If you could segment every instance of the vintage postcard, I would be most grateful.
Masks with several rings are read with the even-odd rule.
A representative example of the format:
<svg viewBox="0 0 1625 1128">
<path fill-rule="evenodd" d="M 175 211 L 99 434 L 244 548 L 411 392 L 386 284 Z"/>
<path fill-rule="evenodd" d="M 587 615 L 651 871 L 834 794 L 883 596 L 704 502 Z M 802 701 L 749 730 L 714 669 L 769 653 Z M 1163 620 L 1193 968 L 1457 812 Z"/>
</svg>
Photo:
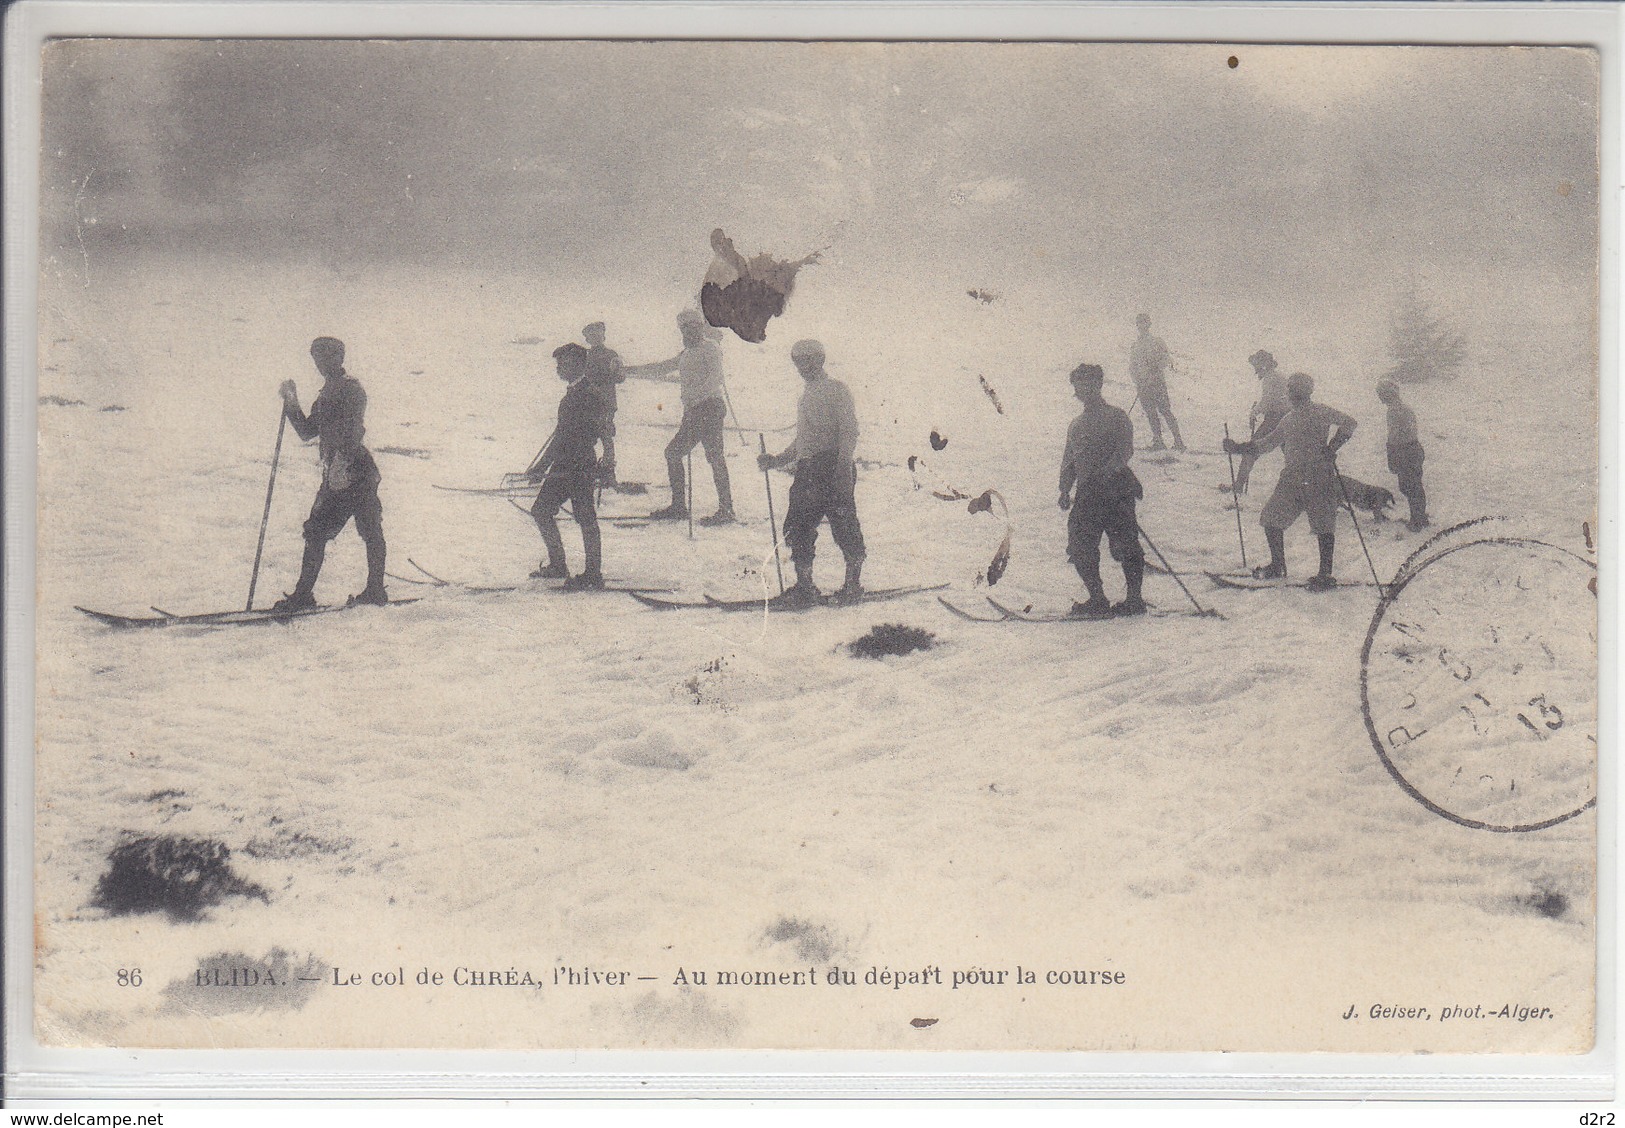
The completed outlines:
<svg viewBox="0 0 1625 1128">
<path fill-rule="evenodd" d="M 1591 48 L 1097 43 L 67 38 L 42 45 L 37 353 L 33 1029 L 46 1047 L 604 1050 L 1195 1051 L 1576 1055 L 1597 1033 L 1601 62 Z"/>
</svg>

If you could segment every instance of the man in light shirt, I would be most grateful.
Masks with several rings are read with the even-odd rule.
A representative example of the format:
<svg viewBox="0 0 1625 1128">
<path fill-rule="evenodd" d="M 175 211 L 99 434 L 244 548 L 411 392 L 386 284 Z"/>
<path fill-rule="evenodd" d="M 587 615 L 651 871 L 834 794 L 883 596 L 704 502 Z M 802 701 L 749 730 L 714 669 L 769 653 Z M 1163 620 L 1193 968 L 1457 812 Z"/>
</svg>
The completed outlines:
<svg viewBox="0 0 1625 1128">
<path fill-rule="evenodd" d="M 790 547 L 797 581 L 783 596 L 790 603 L 809 603 L 820 597 L 813 578 L 816 539 L 820 522 L 827 518 L 833 538 L 846 559 L 845 585 L 833 595 L 837 601 L 862 595 L 861 575 L 866 549 L 855 508 L 855 451 L 859 430 L 853 397 L 846 385 L 825 373 L 825 348 L 816 340 L 801 340 L 791 348 L 791 360 L 806 383 L 798 408 L 796 437 L 789 447 L 778 455 L 762 453 L 757 460 L 760 469 L 795 467 L 784 526 L 784 540 Z"/>
<path fill-rule="evenodd" d="M 1148 314 L 1140 313 L 1136 320 L 1138 335 L 1130 350 L 1130 376 L 1137 389 L 1138 399 L 1149 420 L 1153 434 L 1152 451 L 1166 449 L 1162 436 L 1162 419 L 1166 418 L 1174 440 L 1173 448 L 1177 451 L 1185 450 L 1177 421 L 1172 413 L 1165 374 L 1171 360 L 1165 342 L 1150 333 L 1151 320 Z"/>
<path fill-rule="evenodd" d="M 1384 379 L 1377 384 L 1376 395 L 1386 405 L 1388 429 L 1386 449 L 1388 466 L 1396 474 L 1401 492 L 1406 496 L 1409 506 L 1409 526 L 1412 531 L 1417 531 L 1430 525 L 1426 510 L 1426 496 L 1422 479 L 1424 452 L 1419 436 L 1414 411 L 1401 399 L 1397 383 L 1390 379 Z"/>
<path fill-rule="evenodd" d="M 1335 461 L 1336 452 L 1351 438 L 1357 424 L 1353 418 L 1328 406 L 1312 402 L 1313 380 L 1305 373 L 1294 373 L 1287 382 L 1291 410 L 1267 433 L 1247 442 L 1224 441 L 1227 452 L 1257 455 L 1281 447 L 1286 461 L 1276 488 L 1260 515 L 1271 553 L 1270 563 L 1253 570 L 1257 578 L 1280 578 L 1285 576 L 1284 531 L 1304 512 L 1319 543 L 1320 571 L 1307 582 L 1312 591 L 1326 590 L 1336 586 L 1332 573 L 1336 517 L 1342 498 Z"/>
<path fill-rule="evenodd" d="M 1285 378 L 1280 372 L 1275 359 L 1268 351 L 1261 349 L 1248 358 L 1259 381 L 1259 397 L 1251 409 L 1249 417 L 1249 436 L 1253 437 L 1271 432 L 1291 408 Z M 1256 461 L 1255 456 L 1244 456 L 1235 478 L 1234 492 L 1238 494 L 1247 492 L 1251 472 Z"/>
<path fill-rule="evenodd" d="M 716 513 L 697 522 L 706 526 L 729 524 L 735 520 L 729 475 L 725 454 L 724 425 L 727 413 L 721 348 L 709 337 L 703 316 L 692 310 L 684 310 L 677 318 L 684 347 L 674 358 L 650 364 L 622 368 L 623 375 L 679 383 L 682 415 L 677 433 L 665 449 L 672 500 L 669 505 L 649 515 L 656 520 L 680 520 L 688 516 L 684 460 L 697 444 L 703 446 L 706 459 L 711 466 L 718 502 Z"/>
</svg>

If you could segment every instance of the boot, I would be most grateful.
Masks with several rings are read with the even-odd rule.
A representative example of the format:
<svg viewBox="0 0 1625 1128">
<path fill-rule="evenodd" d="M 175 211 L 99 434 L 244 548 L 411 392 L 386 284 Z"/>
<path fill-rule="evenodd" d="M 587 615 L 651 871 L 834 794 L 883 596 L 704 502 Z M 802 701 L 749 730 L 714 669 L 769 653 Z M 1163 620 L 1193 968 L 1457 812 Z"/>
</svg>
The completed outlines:
<svg viewBox="0 0 1625 1128">
<path fill-rule="evenodd" d="M 568 578 L 562 586 L 562 590 L 567 592 L 590 591 L 602 591 L 605 586 L 605 579 L 599 570 L 589 570 Z"/>
<path fill-rule="evenodd" d="M 736 523 L 736 518 L 730 506 L 729 508 L 720 508 L 711 516 L 699 519 L 696 523 L 708 527 L 715 527 Z"/>
<path fill-rule="evenodd" d="M 1114 614 L 1120 616 L 1135 616 L 1145 614 L 1148 608 L 1142 596 L 1144 562 L 1140 560 L 1128 560 L 1122 564 L 1127 590 L 1125 600 L 1111 608 Z"/>
<path fill-rule="evenodd" d="M 296 590 L 292 593 L 286 594 L 272 605 L 271 611 L 279 613 L 288 613 L 314 609 L 317 605 L 311 592 Z"/>
<path fill-rule="evenodd" d="M 389 603 L 387 592 L 382 584 L 375 585 L 370 582 L 362 592 L 350 597 L 347 605 L 352 606 L 360 604 L 383 606 Z"/>
<path fill-rule="evenodd" d="M 1412 510 L 1408 523 L 1408 528 L 1412 531 L 1417 531 L 1429 527 L 1430 521 L 1424 508 L 1417 507 Z"/>
<path fill-rule="evenodd" d="M 649 514 L 649 519 L 658 521 L 671 520 L 681 520 L 686 518 L 689 512 L 687 507 L 677 502 L 673 503 Z"/>
<path fill-rule="evenodd" d="M 562 561 L 556 562 L 549 561 L 539 564 L 538 568 L 530 573 L 530 579 L 569 579 L 567 567 Z"/>
<path fill-rule="evenodd" d="M 810 562 L 805 566 L 795 563 L 796 579 L 792 586 L 773 601 L 798 606 L 808 606 L 820 600 L 821 594 L 814 583 L 812 566 Z"/>
<path fill-rule="evenodd" d="M 845 580 L 842 587 L 832 594 L 835 601 L 854 601 L 862 597 L 863 591 L 861 576 L 863 559 L 847 560 Z"/>
<path fill-rule="evenodd" d="M 1271 554 L 1270 563 L 1253 569 L 1254 578 L 1263 579 L 1284 578 L 1287 574 L 1284 551 L 1284 530 L 1280 529 L 1266 528 L 1266 538 Z"/>
</svg>

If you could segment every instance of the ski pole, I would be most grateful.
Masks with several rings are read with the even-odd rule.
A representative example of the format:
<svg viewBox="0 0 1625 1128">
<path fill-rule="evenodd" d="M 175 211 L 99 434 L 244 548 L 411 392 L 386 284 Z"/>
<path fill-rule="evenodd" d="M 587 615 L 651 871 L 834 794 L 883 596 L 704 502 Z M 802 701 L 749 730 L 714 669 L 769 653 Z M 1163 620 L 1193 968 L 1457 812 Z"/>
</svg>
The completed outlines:
<svg viewBox="0 0 1625 1128">
<path fill-rule="evenodd" d="M 723 381 L 722 388 L 725 401 L 731 420 L 743 446 L 748 450 L 748 440 L 739 422 L 731 401 L 727 385 Z"/>
<path fill-rule="evenodd" d="M 685 507 L 687 511 L 688 535 L 691 541 L 694 537 L 693 513 L 694 478 L 692 447 L 686 455 L 687 466 Z"/>
<path fill-rule="evenodd" d="M 1218 617 L 1216 612 L 1203 608 L 1165 557 L 1157 547 L 1142 527 L 1139 527 L 1139 534 L 1156 555 L 1166 571 L 1173 578 L 1195 607 L 1199 615 L 1210 617 Z"/>
<path fill-rule="evenodd" d="M 1248 567 L 1242 525 L 1239 495 L 1236 491 L 1236 479 L 1233 454 L 1227 449 L 1227 454 L 1231 483 L 1231 494 L 1235 505 L 1236 519 L 1243 571 L 1249 571 Z M 1230 442 L 1231 438 L 1227 421 L 1224 426 L 1226 443 Z"/>
<path fill-rule="evenodd" d="M 784 595 L 785 587 L 779 548 L 779 542 L 771 486 L 770 469 L 763 469 L 770 523 L 774 559 L 780 594 Z M 766 456 L 765 435 L 759 433 L 760 452 Z"/>
<path fill-rule="evenodd" d="M 286 407 L 279 413 L 279 424 L 274 449 L 264 508 L 253 565 L 249 590 L 245 610 L 251 612 L 260 567 L 275 483 L 279 464 L 280 452 L 287 421 Z"/>
<path fill-rule="evenodd" d="M 1370 570 L 1380 595 L 1386 595 L 1387 589 L 1378 576 L 1358 518 L 1347 490 L 1346 485 L 1336 464 L 1335 456 L 1331 457 L 1332 468 L 1355 528 Z"/>
<path fill-rule="evenodd" d="M 524 475 L 528 476 L 537 473 L 539 467 L 543 467 L 557 439 L 557 430 L 556 428 L 547 441 L 528 466 Z"/>
</svg>

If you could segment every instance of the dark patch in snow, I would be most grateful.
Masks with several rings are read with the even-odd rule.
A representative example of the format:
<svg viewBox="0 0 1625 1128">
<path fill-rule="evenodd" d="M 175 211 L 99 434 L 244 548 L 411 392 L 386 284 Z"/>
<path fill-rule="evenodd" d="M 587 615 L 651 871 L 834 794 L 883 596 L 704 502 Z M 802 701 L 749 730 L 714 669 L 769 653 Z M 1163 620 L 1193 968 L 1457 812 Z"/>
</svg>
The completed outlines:
<svg viewBox="0 0 1625 1128">
<path fill-rule="evenodd" d="M 929 439 L 932 449 L 939 452 L 945 449 L 948 444 L 948 440 L 940 435 L 938 431 L 933 429 L 930 434 Z"/>
<path fill-rule="evenodd" d="M 1551 890 L 1537 888 L 1534 892 L 1522 899 L 1521 904 L 1550 919 L 1558 919 L 1565 915 L 1569 907 L 1569 900 L 1564 894 Z"/>
<path fill-rule="evenodd" d="M 104 413 L 112 413 L 123 412 L 127 410 L 125 406 L 117 404 L 111 404 L 98 409 Z"/>
<path fill-rule="evenodd" d="M 534 346 L 542 343 L 542 338 L 536 337 L 523 337 L 513 339 L 510 343 L 514 345 Z"/>
<path fill-rule="evenodd" d="M 160 911 L 179 923 L 200 920 L 205 910 L 234 895 L 270 901 L 265 889 L 241 878 L 230 868 L 230 849 L 218 841 L 167 836 L 130 836 L 108 855 L 109 870 L 99 879 L 91 904 L 116 916 Z"/>
<path fill-rule="evenodd" d="M 834 959 L 844 949 L 844 944 L 829 927 L 797 918 L 781 917 L 765 931 L 764 938 L 769 944 L 793 944 L 797 960 L 826 963 Z"/>
<path fill-rule="evenodd" d="M 174 980 L 165 986 L 163 1012 L 213 1015 L 271 1010 L 297 1010 L 306 1004 L 323 981 L 324 962 L 309 954 L 296 966 L 291 953 L 275 947 L 262 958 L 253 958 L 241 953 L 216 952 L 199 960 L 195 972 Z"/>
<path fill-rule="evenodd" d="M 905 655 L 918 650 L 930 650 L 935 644 L 935 636 L 924 629 L 894 623 L 877 625 L 866 634 L 848 645 L 851 656 L 875 659 L 888 655 Z"/>
<path fill-rule="evenodd" d="M 145 801 L 150 802 L 161 802 L 170 799 L 184 798 L 186 794 L 184 791 L 176 789 L 164 789 L 154 791 L 145 797 Z"/>
<path fill-rule="evenodd" d="M 84 400 L 72 399 L 53 394 L 48 394 L 39 397 L 38 402 L 41 405 L 61 406 L 65 407 L 76 406 L 84 406 Z"/>
<path fill-rule="evenodd" d="M 426 460 L 432 457 L 427 450 L 416 448 L 389 446 L 380 446 L 373 449 L 380 453 L 389 454 Z"/>
<path fill-rule="evenodd" d="M 328 840 L 304 832 L 279 829 L 269 839 L 257 837 L 249 841 L 243 848 L 244 853 L 257 859 L 287 859 L 321 855 L 332 855 L 350 850 L 354 844 L 352 839 L 345 837 Z"/>
<path fill-rule="evenodd" d="M 909 1021 L 910 1025 L 917 1029 L 923 1029 L 934 1025 L 940 1020 L 933 1018 L 916 1018 Z"/>
<path fill-rule="evenodd" d="M 985 305 L 998 301 L 1001 295 L 996 292 L 979 289 L 970 289 L 966 291 L 968 296 Z"/>
</svg>

